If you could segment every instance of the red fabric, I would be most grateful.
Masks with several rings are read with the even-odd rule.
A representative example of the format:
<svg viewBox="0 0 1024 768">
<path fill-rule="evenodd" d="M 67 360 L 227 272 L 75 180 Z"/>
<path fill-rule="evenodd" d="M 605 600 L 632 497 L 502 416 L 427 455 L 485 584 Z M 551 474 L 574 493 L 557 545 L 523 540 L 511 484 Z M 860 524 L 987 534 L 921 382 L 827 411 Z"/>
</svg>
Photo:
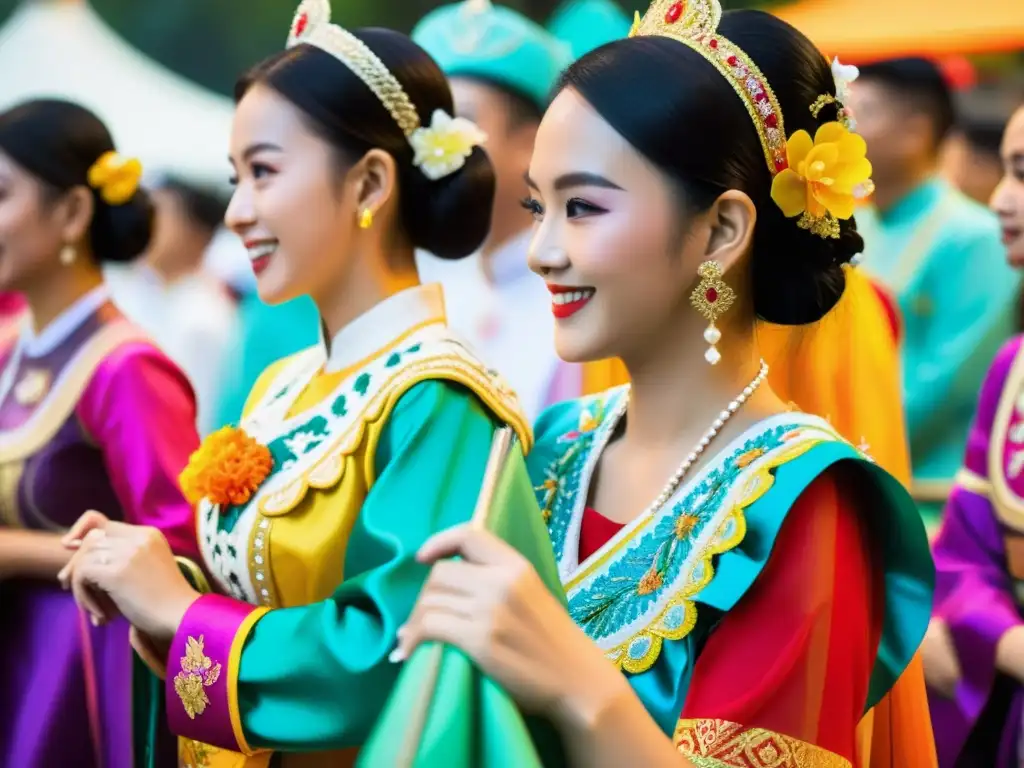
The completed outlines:
<svg viewBox="0 0 1024 768">
<path fill-rule="evenodd" d="M 855 731 L 863 713 L 871 673 L 881 633 L 882 590 L 881 573 L 873 569 L 866 528 L 855 507 L 838 489 L 843 475 L 831 470 L 812 484 L 797 501 L 783 525 L 770 558 L 749 592 L 713 631 L 696 663 L 682 717 L 730 721 L 751 728 L 763 728 L 815 745 L 854 761 Z"/>
<path fill-rule="evenodd" d="M 579 562 L 582 562 L 597 551 L 625 526 L 610 520 L 588 506 L 584 511 L 580 532 L 579 543 Z"/>
<path fill-rule="evenodd" d="M 894 340 L 898 346 L 902 339 L 902 325 L 900 311 L 894 298 L 887 289 L 883 287 L 873 280 L 872 285 L 881 303 L 892 330 Z"/>
</svg>

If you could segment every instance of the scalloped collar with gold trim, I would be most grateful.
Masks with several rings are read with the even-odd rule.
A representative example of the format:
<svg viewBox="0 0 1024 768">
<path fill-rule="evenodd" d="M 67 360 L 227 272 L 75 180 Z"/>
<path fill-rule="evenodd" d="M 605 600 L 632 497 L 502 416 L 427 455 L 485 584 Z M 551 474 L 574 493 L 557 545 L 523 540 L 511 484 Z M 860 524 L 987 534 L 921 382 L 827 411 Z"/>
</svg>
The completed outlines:
<svg viewBox="0 0 1024 768">
<path fill-rule="evenodd" d="M 629 387 L 622 387 L 583 401 L 579 427 L 559 439 L 565 449 L 546 471 L 546 483 L 538 488 L 572 617 L 616 665 L 628 672 L 641 673 L 655 664 L 665 639 L 682 639 L 696 626 L 695 596 L 713 579 L 712 558 L 737 546 L 746 534 L 744 510 L 768 492 L 774 483 L 772 470 L 800 456 L 822 441 L 845 442 L 824 419 L 799 412 L 780 414 L 756 423 L 717 454 L 659 509 L 635 519 L 581 564 L 578 560 L 580 530 L 592 474 L 615 429 L 613 415 Z"/>
<path fill-rule="evenodd" d="M 500 407 L 499 417 L 513 419 L 519 408 L 514 393 L 496 373 L 486 368 L 443 323 L 431 323 L 416 330 L 352 371 L 319 404 L 294 416 L 287 415 L 299 396 L 319 373 L 324 363 L 323 350 L 316 347 L 294 357 L 273 380 L 263 399 L 256 404 L 241 424 L 248 434 L 271 449 L 275 467 L 250 502 L 265 516 L 283 515 L 297 506 L 310 488 L 324 489 L 334 486 L 340 479 L 345 457 L 355 451 L 362 442 L 365 424 L 381 416 L 390 394 L 410 381 L 431 378 L 432 371 L 444 378 L 456 377 L 472 389 L 493 393 Z"/>
</svg>

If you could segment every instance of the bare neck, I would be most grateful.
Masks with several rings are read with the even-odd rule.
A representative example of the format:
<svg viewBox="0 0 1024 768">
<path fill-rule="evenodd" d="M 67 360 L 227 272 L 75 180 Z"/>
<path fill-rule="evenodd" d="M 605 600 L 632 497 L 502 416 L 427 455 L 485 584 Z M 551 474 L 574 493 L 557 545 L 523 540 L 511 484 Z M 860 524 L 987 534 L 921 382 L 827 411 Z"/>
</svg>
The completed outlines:
<svg viewBox="0 0 1024 768">
<path fill-rule="evenodd" d="M 321 294 L 312 296 L 319 310 L 328 342 L 350 323 L 394 293 L 417 282 L 415 270 L 401 271 L 384 265 L 414 264 L 414 253 L 412 247 L 403 246 L 387 251 L 377 248 L 352 255 L 351 267 L 348 273 Z"/>
<path fill-rule="evenodd" d="M 679 325 L 679 331 L 657 334 L 648 349 L 638 351 L 625 360 L 632 384 L 626 429 L 623 438 L 624 445 L 660 446 L 675 450 L 687 450 L 698 442 L 719 415 L 756 377 L 760 369 L 761 359 L 752 331 L 752 323 L 740 322 L 725 326 L 720 322 L 723 338 L 718 347 L 722 355 L 720 362 L 712 367 L 703 357 L 708 344 L 702 338 L 703 326 L 689 319 Z M 785 406 L 765 384 L 751 397 L 722 430 L 725 438 L 770 415 L 785 410 Z"/>
<path fill-rule="evenodd" d="M 59 316 L 92 290 L 103 284 L 103 277 L 100 268 L 82 255 L 73 265 L 59 267 L 37 285 L 26 287 L 23 291 L 31 314 L 33 329 L 36 334 L 40 333 Z"/>
</svg>

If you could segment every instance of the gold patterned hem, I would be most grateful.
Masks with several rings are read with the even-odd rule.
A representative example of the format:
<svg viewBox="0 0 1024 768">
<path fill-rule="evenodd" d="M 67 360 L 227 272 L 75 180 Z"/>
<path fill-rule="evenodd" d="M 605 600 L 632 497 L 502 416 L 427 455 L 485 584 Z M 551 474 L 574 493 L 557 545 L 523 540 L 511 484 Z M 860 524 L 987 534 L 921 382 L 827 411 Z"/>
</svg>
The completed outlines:
<svg viewBox="0 0 1024 768">
<path fill-rule="evenodd" d="M 852 768 L 850 760 L 814 745 L 785 735 L 761 728 L 749 728 L 723 720 L 707 719 L 686 719 L 678 721 L 673 740 L 679 752 L 698 768 Z"/>
</svg>

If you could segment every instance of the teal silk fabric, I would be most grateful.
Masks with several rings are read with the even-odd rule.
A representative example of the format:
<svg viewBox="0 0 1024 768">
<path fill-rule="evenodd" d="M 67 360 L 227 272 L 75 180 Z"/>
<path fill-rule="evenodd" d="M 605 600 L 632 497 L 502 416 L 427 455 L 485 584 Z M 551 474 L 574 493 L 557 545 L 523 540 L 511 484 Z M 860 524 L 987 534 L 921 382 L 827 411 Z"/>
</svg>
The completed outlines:
<svg viewBox="0 0 1024 768">
<path fill-rule="evenodd" d="M 359 755 L 359 767 L 393 766 L 397 768 L 518 768 L 563 765 L 566 761 L 555 730 L 543 720 L 524 718 L 506 692 L 480 672 L 460 650 L 429 643 L 418 648 L 405 665 L 392 696 L 369 741 Z M 561 600 L 562 593 L 547 534 L 536 506 L 521 452 L 515 447 L 504 468 L 486 523 L 488 529 L 512 545 L 533 564 L 544 583 Z"/>
<path fill-rule="evenodd" d="M 714 576 L 692 596 L 696 611 L 696 625 L 682 639 L 665 639 L 653 667 L 636 674 L 625 673 L 653 718 L 668 735 L 673 732 L 685 702 L 693 668 L 701 648 L 720 617 L 733 608 L 754 583 L 767 561 L 779 531 L 799 495 L 822 473 L 841 462 L 858 468 L 872 503 L 863 506 L 885 567 L 885 615 L 882 638 L 870 685 L 869 708 L 886 693 L 910 661 L 924 634 L 930 617 L 934 570 L 923 525 L 911 499 L 900 483 L 833 432 L 824 421 L 795 412 L 766 420 L 716 456 L 709 466 L 676 493 L 649 537 L 658 548 L 674 537 L 674 514 L 691 513 L 698 520 L 690 538 L 700 538 L 702 520 L 715 521 L 732 485 L 751 480 L 739 457 L 785 450 L 785 436 L 801 429 L 821 430 L 807 450 L 770 471 L 774 479 L 769 490 L 744 510 L 746 530 L 739 542 L 713 559 Z M 625 392 L 624 388 L 593 397 L 552 406 L 538 421 L 535 447 L 527 462 L 541 505 L 550 515 L 549 525 L 564 584 L 568 585 L 579 544 L 571 529 L 577 493 L 586 496 L 589 478 L 614 413 Z M 596 642 L 641 615 L 639 591 L 634 586 L 644 577 L 648 561 L 641 557 L 648 542 L 636 533 L 614 566 L 604 566 L 611 580 L 592 582 L 592 589 L 569 590 L 570 611 Z M 661 556 L 666 575 L 672 573 L 673 559 L 684 562 L 689 556 L 685 543 Z M 642 651 L 649 649 L 648 640 L 640 637 L 629 647 Z M 612 586 L 625 583 L 634 587 L 616 592 Z"/>
<path fill-rule="evenodd" d="M 376 456 L 377 477 L 358 516 L 347 547 L 345 571 L 333 596 L 318 604 L 273 610 L 257 621 L 242 651 L 237 694 L 246 736 L 251 746 L 287 752 L 325 750 L 362 745 L 371 731 L 398 676 L 401 667 L 388 661 L 398 628 L 407 620 L 429 569 L 415 560 L 416 551 L 432 534 L 469 520 L 473 514 L 496 424 L 477 399 L 460 386 L 439 380 L 416 384 L 398 402 L 381 437 Z"/>
</svg>

